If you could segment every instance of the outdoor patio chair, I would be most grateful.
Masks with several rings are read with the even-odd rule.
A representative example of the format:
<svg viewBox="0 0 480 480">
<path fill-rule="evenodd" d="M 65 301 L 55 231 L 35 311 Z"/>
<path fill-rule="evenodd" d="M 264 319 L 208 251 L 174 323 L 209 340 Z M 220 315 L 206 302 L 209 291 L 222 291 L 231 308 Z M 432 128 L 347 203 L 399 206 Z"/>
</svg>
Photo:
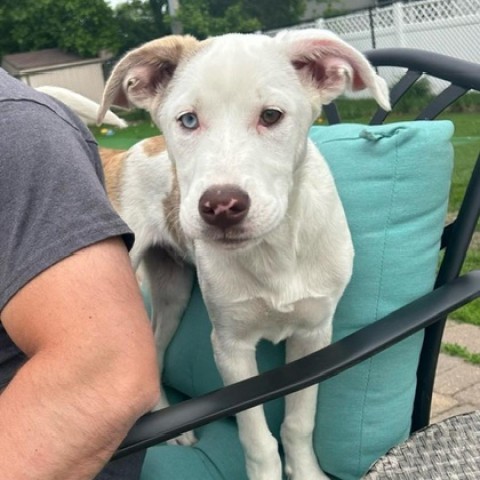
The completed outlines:
<svg viewBox="0 0 480 480">
<path fill-rule="evenodd" d="M 337 310 L 334 325 L 334 342 L 329 346 L 300 360 L 283 366 L 283 347 L 261 343 L 258 356 L 263 374 L 234 385 L 223 387 L 212 357 L 209 335 L 210 326 L 198 287 L 194 287 L 190 304 L 167 355 L 164 380 L 176 404 L 164 410 L 147 415 L 139 420 L 119 449 L 115 459 L 149 446 L 142 480 L 246 479 L 242 450 L 237 437 L 233 413 L 264 403 L 271 430 L 278 435 L 283 405 L 281 397 L 320 381 L 317 419 L 314 441 L 321 467 L 330 475 L 345 480 L 361 478 L 372 464 L 388 450 L 429 424 L 434 379 L 444 326 L 448 314 L 480 295 L 480 271 L 472 271 L 459 277 L 480 212 L 480 159 L 476 163 L 458 215 L 444 229 L 454 154 L 451 142 L 453 127 L 448 120 L 431 121 L 455 102 L 471 89 L 480 91 L 480 65 L 426 51 L 398 48 L 370 51 L 366 54 L 374 66 L 399 66 L 399 80 L 390 92 L 394 112 L 402 97 L 424 74 L 445 80 L 448 86 L 419 111 L 415 121 L 385 123 L 388 113 L 378 109 L 368 125 L 342 124 L 336 105 L 330 104 L 324 111 L 330 126 L 314 126 L 310 135 L 329 162 L 346 210 L 356 250 L 353 278 Z M 193 447 L 157 445 L 189 429 L 197 429 L 199 443 Z M 368 478 L 404 478 L 384 476 Z"/>
</svg>

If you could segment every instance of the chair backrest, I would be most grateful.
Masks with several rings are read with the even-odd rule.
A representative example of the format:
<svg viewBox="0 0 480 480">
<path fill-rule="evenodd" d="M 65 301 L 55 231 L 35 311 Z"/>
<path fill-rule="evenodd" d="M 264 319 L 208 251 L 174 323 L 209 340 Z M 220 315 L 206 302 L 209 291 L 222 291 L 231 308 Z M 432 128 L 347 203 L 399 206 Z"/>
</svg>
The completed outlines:
<svg viewBox="0 0 480 480">
<path fill-rule="evenodd" d="M 448 82 L 447 87 L 429 101 L 421 110 L 414 120 L 433 120 L 459 99 L 472 90 L 480 91 L 480 65 L 440 54 L 414 49 L 395 48 L 375 50 L 366 52 L 366 56 L 375 67 L 398 67 L 403 69 L 403 74 L 391 90 L 392 113 L 395 107 L 413 85 L 425 75 Z M 443 285 L 460 274 L 480 213 L 480 156 L 479 154 L 463 198 L 457 217 L 446 226 L 443 233 L 441 246 L 444 251 L 436 280 L 436 287 Z M 426 329 L 417 375 L 417 388 L 412 420 L 412 432 L 428 425 L 436 367 L 446 320 L 446 316 Z M 331 124 L 341 123 L 341 118 L 337 106 L 333 103 L 324 108 L 326 119 Z M 378 108 L 373 114 L 369 123 L 373 125 L 384 123 L 390 113 Z"/>
</svg>

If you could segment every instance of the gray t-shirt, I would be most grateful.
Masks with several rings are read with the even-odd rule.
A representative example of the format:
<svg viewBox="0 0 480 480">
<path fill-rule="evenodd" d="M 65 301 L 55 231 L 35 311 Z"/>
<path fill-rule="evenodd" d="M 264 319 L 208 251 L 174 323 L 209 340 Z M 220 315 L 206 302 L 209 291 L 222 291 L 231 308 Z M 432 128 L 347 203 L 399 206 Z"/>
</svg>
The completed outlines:
<svg viewBox="0 0 480 480">
<path fill-rule="evenodd" d="M 18 290 L 42 271 L 81 248 L 112 236 L 122 235 L 130 249 L 134 238 L 129 229 L 112 208 L 105 193 L 102 170 L 96 143 L 86 127 L 66 108 L 47 96 L 35 91 L 10 76 L 0 68 L 0 320 L 3 307 Z M 0 322 L 0 389 L 8 383 L 25 358 L 8 336 Z"/>
</svg>

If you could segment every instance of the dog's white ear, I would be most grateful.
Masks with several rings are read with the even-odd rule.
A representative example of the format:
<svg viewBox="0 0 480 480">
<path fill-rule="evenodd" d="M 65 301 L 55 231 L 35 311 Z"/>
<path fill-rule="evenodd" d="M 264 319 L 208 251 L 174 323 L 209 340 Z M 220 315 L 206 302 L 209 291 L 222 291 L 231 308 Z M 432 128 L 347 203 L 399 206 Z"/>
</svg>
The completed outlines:
<svg viewBox="0 0 480 480">
<path fill-rule="evenodd" d="M 321 104 L 328 104 L 346 90 L 356 91 L 368 88 L 375 99 L 384 110 L 391 110 L 387 83 L 378 76 L 364 55 L 341 39 L 332 32 L 318 29 L 305 29 L 307 30 L 288 31 L 280 32 L 275 38 L 285 49 L 303 84 L 316 90 Z"/>
<path fill-rule="evenodd" d="M 113 104 L 123 107 L 134 105 L 149 111 L 155 98 L 161 96 L 179 64 L 196 50 L 200 42 L 193 37 L 188 35 L 182 36 L 172 35 L 146 43 L 140 47 L 129 52 L 119 61 L 113 70 L 106 84 L 96 123 L 101 123 L 109 107 Z"/>
</svg>

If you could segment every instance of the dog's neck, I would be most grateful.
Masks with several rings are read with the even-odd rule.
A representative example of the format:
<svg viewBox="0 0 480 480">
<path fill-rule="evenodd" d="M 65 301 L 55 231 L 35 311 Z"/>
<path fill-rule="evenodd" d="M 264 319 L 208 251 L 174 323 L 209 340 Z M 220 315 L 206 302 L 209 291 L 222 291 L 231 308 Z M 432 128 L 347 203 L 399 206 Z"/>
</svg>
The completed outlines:
<svg viewBox="0 0 480 480">
<path fill-rule="evenodd" d="M 310 144 L 305 160 L 296 170 L 287 213 L 279 225 L 256 244 L 248 248 L 236 250 L 219 250 L 217 246 L 203 241 L 195 241 L 195 255 L 197 268 L 202 270 L 202 276 L 208 284 L 208 291 L 216 290 L 215 295 L 238 296 L 238 301 L 243 301 L 250 297 L 257 297 L 259 292 L 265 292 L 266 300 L 275 310 L 286 311 L 297 301 L 309 297 L 324 296 L 326 291 L 336 284 L 335 279 L 338 266 L 331 261 L 336 242 L 344 241 L 338 235 L 339 230 L 332 222 L 336 221 L 339 212 L 332 211 L 339 202 L 333 199 L 337 194 L 329 175 L 324 175 L 324 162 L 317 162 L 318 152 Z M 324 269 L 311 268 L 312 264 L 324 265 Z M 234 289 L 240 282 L 243 286 L 241 290 Z"/>
</svg>

